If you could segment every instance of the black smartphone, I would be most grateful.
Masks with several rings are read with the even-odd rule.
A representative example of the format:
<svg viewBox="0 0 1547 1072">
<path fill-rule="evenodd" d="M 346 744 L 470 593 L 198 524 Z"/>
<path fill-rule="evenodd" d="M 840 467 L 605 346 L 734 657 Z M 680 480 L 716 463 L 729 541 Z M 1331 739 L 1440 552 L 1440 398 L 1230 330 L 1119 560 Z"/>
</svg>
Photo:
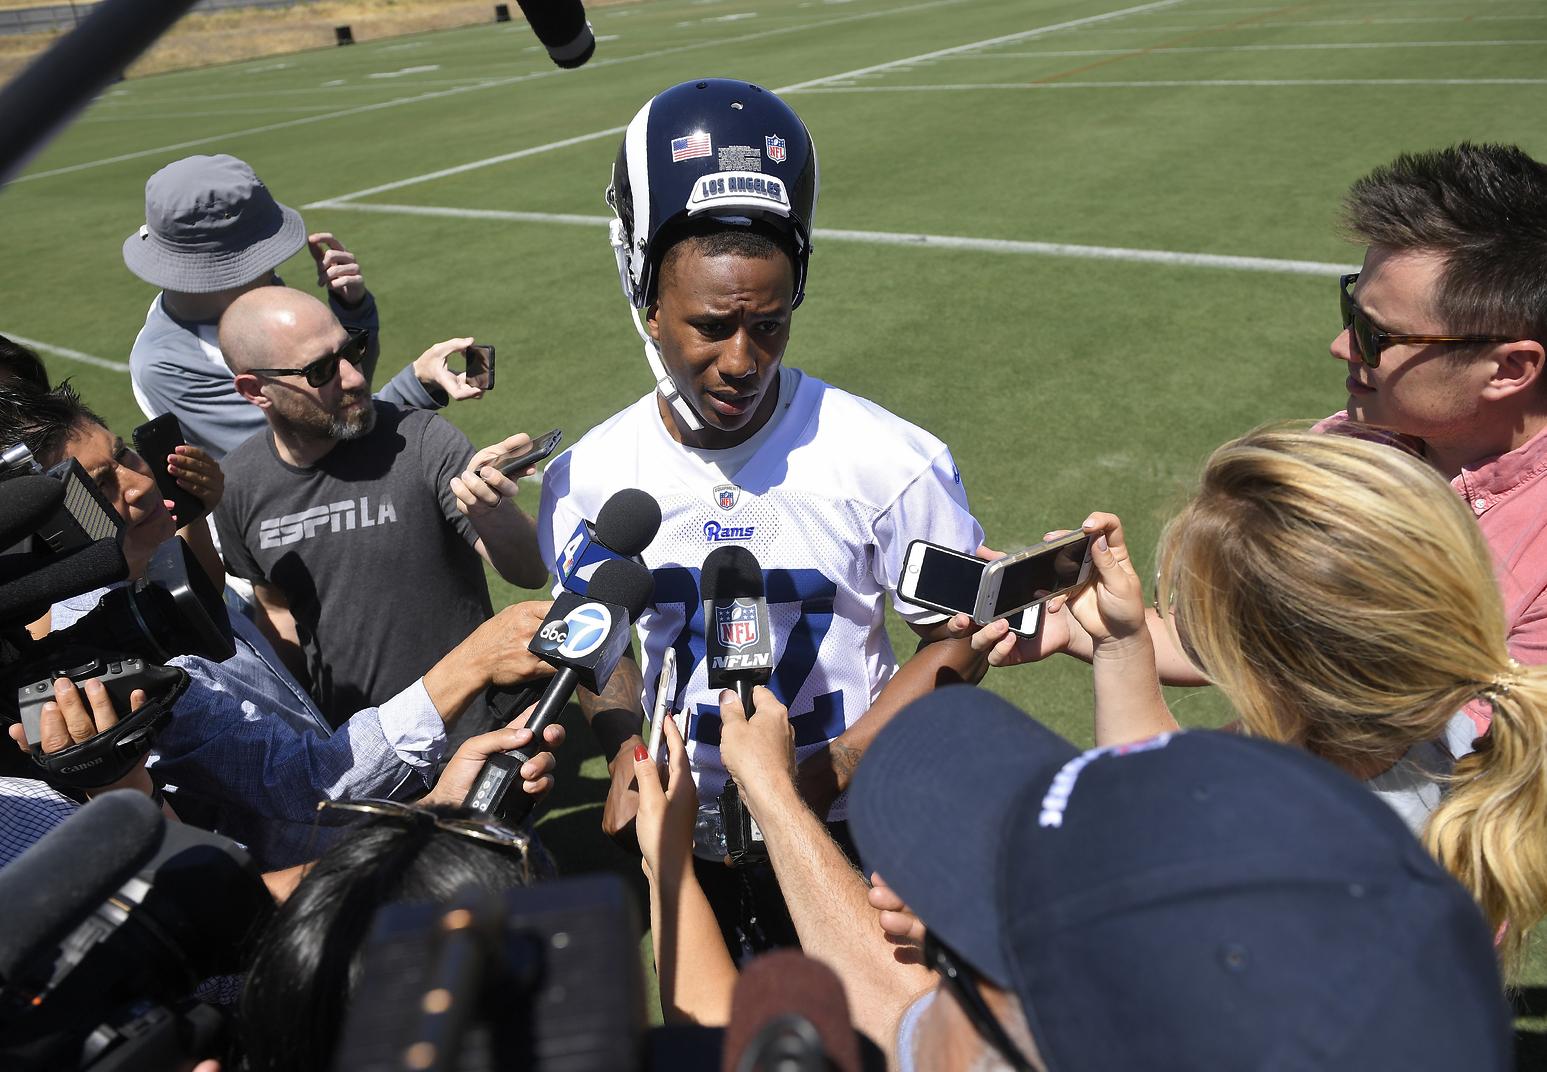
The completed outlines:
<svg viewBox="0 0 1547 1072">
<path fill-rule="evenodd" d="M 466 380 L 469 385 L 486 391 L 492 390 L 495 380 L 495 349 L 494 345 L 476 344 L 468 347 L 464 350 Z"/>
<path fill-rule="evenodd" d="M 162 497 L 173 502 L 172 513 L 178 526 L 183 527 L 205 514 L 204 504 L 190 492 L 178 485 L 168 468 L 167 458 L 176 447 L 185 443 L 180 423 L 174 414 L 168 413 L 139 426 L 133 431 L 132 436 L 136 451 L 151 469 Z"/>
<path fill-rule="evenodd" d="M 526 469 L 550 456 L 562 440 L 562 430 L 554 429 L 535 440 L 529 449 L 523 452 L 506 454 L 488 464 L 510 478 L 517 478 Z"/>
</svg>

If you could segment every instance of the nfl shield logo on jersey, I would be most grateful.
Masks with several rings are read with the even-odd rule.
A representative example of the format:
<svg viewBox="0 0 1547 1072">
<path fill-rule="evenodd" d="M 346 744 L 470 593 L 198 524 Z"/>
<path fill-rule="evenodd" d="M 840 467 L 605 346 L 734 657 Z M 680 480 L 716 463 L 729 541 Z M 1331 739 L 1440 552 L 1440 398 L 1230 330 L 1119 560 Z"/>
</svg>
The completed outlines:
<svg viewBox="0 0 1547 1072">
<path fill-rule="evenodd" d="M 738 599 L 729 605 L 716 607 L 718 636 L 721 643 L 727 647 L 740 650 L 758 642 L 759 638 L 758 618 L 755 604 L 750 600 Z"/>
<path fill-rule="evenodd" d="M 770 135 L 765 137 L 766 152 L 769 159 L 776 163 L 784 163 L 787 155 L 787 141 L 777 136 Z"/>
<path fill-rule="evenodd" d="M 725 484 L 714 487 L 714 495 L 717 506 L 724 511 L 733 510 L 739 501 L 741 489 L 733 484 Z"/>
</svg>

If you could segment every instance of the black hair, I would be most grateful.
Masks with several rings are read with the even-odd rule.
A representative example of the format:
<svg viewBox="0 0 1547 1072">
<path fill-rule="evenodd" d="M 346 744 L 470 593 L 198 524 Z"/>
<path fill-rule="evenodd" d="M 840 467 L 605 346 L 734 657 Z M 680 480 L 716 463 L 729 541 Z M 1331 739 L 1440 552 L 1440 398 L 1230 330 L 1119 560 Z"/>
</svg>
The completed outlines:
<svg viewBox="0 0 1547 1072">
<path fill-rule="evenodd" d="M 1448 332 L 1506 334 L 1547 343 L 1547 167 L 1513 145 L 1463 143 L 1443 149 L 1400 156 L 1353 183 L 1344 201 L 1344 225 L 1358 241 L 1404 252 L 1426 252 L 1441 255 L 1445 263 L 1437 286 L 1436 311 Z"/>
<path fill-rule="evenodd" d="M 0 382 L 7 380 L 20 380 L 45 391 L 50 389 L 46 370 L 41 360 L 34 351 L 0 334 Z"/>
<path fill-rule="evenodd" d="M 316 863 L 270 922 L 249 970 L 240 1006 L 239 1034 L 249 1072 L 306 1072 L 329 1067 L 360 970 L 360 954 L 377 909 L 394 902 L 442 903 L 464 886 L 497 893 L 527 882 L 527 864 L 517 852 L 436 827 L 432 822 L 383 817 L 356 824 Z M 473 817 L 466 809 L 439 807 L 427 809 L 447 818 Z"/>
<path fill-rule="evenodd" d="M 39 464 L 49 465 L 64 457 L 66 446 L 78 426 L 86 421 L 105 427 L 106 423 L 86 405 L 67 380 L 51 390 L 41 389 L 22 379 L 8 380 L 0 379 L 0 446 L 9 446 L 18 442 L 24 443 Z"/>
<path fill-rule="evenodd" d="M 705 217 L 686 222 L 671 229 L 660 246 L 660 264 L 654 278 L 664 282 L 684 248 L 692 248 L 704 257 L 736 256 L 752 259 L 771 259 L 781 255 L 788 259 L 793 273 L 798 271 L 798 257 L 792 237 L 784 231 L 760 222 L 743 225 L 731 224 L 712 217 Z"/>
</svg>

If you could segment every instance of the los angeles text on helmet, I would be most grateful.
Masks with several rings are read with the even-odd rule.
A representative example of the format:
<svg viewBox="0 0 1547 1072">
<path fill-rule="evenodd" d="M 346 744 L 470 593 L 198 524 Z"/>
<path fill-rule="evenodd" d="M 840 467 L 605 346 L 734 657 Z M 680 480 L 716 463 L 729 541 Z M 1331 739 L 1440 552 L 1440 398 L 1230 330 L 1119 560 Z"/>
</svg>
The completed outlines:
<svg viewBox="0 0 1547 1072">
<path fill-rule="evenodd" d="M 780 182 L 754 175 L 742 174 L 731 174 L 723 177 L 710 177 L 703 180 L 700 192 L 701 197 L 706 198 L 724 195 L 728 193 L 741 193 L 764 197 L 783 203 L 787 203 Z"/>
</svg>

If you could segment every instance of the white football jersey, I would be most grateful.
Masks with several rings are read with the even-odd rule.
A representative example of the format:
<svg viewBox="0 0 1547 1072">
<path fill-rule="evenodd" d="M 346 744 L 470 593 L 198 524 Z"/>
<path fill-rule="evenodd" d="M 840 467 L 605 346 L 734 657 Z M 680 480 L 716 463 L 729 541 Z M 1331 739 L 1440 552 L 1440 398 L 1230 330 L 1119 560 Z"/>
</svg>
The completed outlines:
<svg viewBox="0 0 1547 1072">
<path fill-rule="evenodd" d="M 635 486 L 657 498 L 663 516 L 658 536 L 642 555 L 655 580 L 654 601 L 638 621 L 644 676 L 643 710 L 650 711 L 665 648 L 676 648 L 677 692 L 671 708 L 686 713 L 688 750 L 702 803 L 717 799 L 726 778 L 718 753 L 720 723 L 717 693 L 707 687 L 704 616 L 699 589 L 700 569 L 708 553 L 724 542 L 748 547 L 763 569 L 776 665 L 769 688 L 789 708 L 800 758 L 837 736 L 866 712 L 897 666 L 884 625 L 884 598 L 899 585 L 907 544 L 918 538 L 971 553 L 983 540 L 949 451 L 941 441 L 870 402 L 793 370 L 784 370 L 778 412 L 756 436 L 753 452 L 741 461 L 741 448 L 719 451 L 690 450 L 675 442 L 664 427 L 654 392 L 595 428 L 549 466 L 544 475 L 538 527 L 542 553 L 549 564 L 616 491 Z M 912 622 L 937 621 L 941 615 L 893 599 L 897 611 Z M 737 467 L 727 476 L 715 455 L 734 458 Z M 841 799 L 828 818 L 841 819 L 845 810 Z"/>
</svg>

